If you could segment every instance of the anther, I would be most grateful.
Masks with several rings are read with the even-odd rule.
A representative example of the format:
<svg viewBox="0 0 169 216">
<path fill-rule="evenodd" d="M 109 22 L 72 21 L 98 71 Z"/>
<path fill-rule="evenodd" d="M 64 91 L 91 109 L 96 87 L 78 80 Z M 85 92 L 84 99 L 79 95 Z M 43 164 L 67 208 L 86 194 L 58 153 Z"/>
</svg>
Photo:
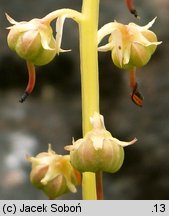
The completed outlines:
<svg viewBox="0 0 169 216">
<path fill-rule="evenodd" d="M 19 101 L 21 103 L 22 103 L 26 100 L 29 95 L 29 93 L 25 91 L 23 95 L 21 97 Z"/>
<path fill-rule="evenodd" d="M 143 102 L 144 98 L 142 94 L 141 94 L 139 90 L 138 92 L 138 84 L 136 83 L 135 87 L 132 92 L 131 94 L 131 98 L 134 103 L 138 106 L 142 107 L 143 106 Z"/>
<path fill-rule="evenodd" d="M 137 18 L 141 18 L 139 17 L 134 5 L 133 0 L 125 0 L 125 2 L 127 6 L 127 7 L 131 14 L 132 14 Z"/>
</svg>

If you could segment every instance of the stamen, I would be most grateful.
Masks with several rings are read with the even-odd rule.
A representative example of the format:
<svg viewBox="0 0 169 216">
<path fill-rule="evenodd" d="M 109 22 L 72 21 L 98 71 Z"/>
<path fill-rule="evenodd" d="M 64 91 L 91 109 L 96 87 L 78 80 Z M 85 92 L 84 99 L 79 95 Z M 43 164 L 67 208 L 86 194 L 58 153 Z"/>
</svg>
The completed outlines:
<svg viewBox="0 0 169 216">
<path fill-rule="evenodd" d="M 29 95 L 29 93 L 25 91 L 23 95 L 21 97 L 19 101 L 21 103 L 23 103 Z"/>
<path fill-rule="evenodd" d="M 142 95 L 138 89 L 138 83 L 136 81 L 136 74 L 135 76 L 136 71 L 134 67 L 133 69 L 130 70 L 130 86 L 132 90 L 132 93 L 130 95 L 133 102 L 138 106 L 142 107 L 143 105 L 143 101 L 144 99 Z"/>
<path fill-rule="evenodd" d="M 137 18 L 141 18 L 139 17 L 134 5 L 133 0 L 125 0 L 125 2 L 127 6 L 127 7 L 131 14 L 132 14 Z"/>
<path fill-rule="evenodd" d="M 27 65 L 29 77 L 28 83 L 26 89 L 24 93 L 19 101 L 19 102 L 23 103 L 31 93 L 33 91 L 35 84 L 36 77 L 35 74 L 35 67 L 32 63 L 27 61 Z"/>
</svg>

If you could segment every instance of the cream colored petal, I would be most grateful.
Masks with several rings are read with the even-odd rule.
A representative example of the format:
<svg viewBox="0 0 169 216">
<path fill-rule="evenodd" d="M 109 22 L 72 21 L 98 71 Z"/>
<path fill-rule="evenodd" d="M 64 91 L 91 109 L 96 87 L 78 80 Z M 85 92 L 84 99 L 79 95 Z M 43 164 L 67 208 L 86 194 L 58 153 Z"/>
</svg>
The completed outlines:
<svg viewBox="0 0 169 216">
<path fill-rule="evenodd" d="M 149 29 L 150 28 L 151 28 L 155 21 L 157 17 L 156 17 L 146 25 L 144 26 L 139 26 L 134 23 L 129 23 L 129 26 L 132 26 L 136 28 L 140 31 L 144 31 Z"/>
<path fill-rule="evenodd" d="M 76 141 L 75 142 L 73 138 L 73 145 L 68 145 L 63 148 L 68 151 L 72 151 L 78 149 L 82 143 L 85 139 L 81 138 L 82 139 L 79 139 Z"/>
<path fill-rule="evenodd" d="M 76 193 L 77 191 L 77 190 L 74 184 L 71 183 L 71 179 L 70 181 L 67 177 L 66 179 L 66 184 L 69 189 L 72 193 Z M 65 175 L 65 177 L 66 177 L 66 176 Z"/>
<path fill-rule="evenodd" d="M 116 22 L 112 22 L 105 24 L 103 27 L 98 30 L 97 36 L 97 40 L 98 44 L 101 42 L 104 37 L 110 34 L 117 28 L 116 24 L 118 23 Z"/>
<path fill-rule="evenodd" d="M 72 51 L 70 50 L 65 50 L 61 49 L 62 36 L 63 32 L 63 28 L 65 20 L 67 16 L 68 15 L 64 15 L 60 17 L 59 16 L 56 22 L 56 41 L 57 47 L 56 47 L 58 55 L 60 53 L 58 52 L 63 52 Z"/>
<path fill-rule="evenodd" d="M 71 145 L 68 145 L 63 148 L 68 151 L 72 151 L 76 149 L 75 146 Z"/>
<path fill-rule="evenodd" d="M 129 145 L 133 144 L 138 140 L 135 138 L 131 141 L 127 142 L 123 141 L 121 141 L 113 137 L 110 139 L 115 142 L 119 145 L 123 147 L 125 147 Z"/>
<path fill-rule="evenodd" d="M 49 142 L 48 147 L 48 153 L 52 155 L 56 154 L 56 152 L 52 150 L 52 146 Z"/>
<path fill-rule="evenodd" d="M 143 32 L 142 34 L 141 32 L 137 34 L 133 40 L 134 43 L 138 43 L 144 45 L 145 46 L 149 46 L 155 44 L 153 45 L 158 45 L 162 43 L 160 42 L 156 42 L 158 41 L 153 42 L 149 41 L 143 34 Z"/>
<path fill-rule="evenodd" d="M 21 32 L 31 29 L 35 28 L 34 27 L 33 23 L 24 21 L 18 22 L 13 19 L 6 13 L 7 14 L 5 14 L 8 21 L 12 24 L 14 25 L 6 28 L 9 29 L 10 29 L 14 28 Z"/>
<path fill-rule="evenodd" d="M 61 174 L 59 170 L 57 169 L 57 165 L 58 166 L 60 165 L 59 161 L 53 160 L 51 160 L 51 164 L 50 162 L 49 167 L 44 177 L 45 178 L 42 178 L 41 182 L 44 186 L 45 185 L 50 181 L 53 180 L 53 179 Z"/>
<path fill-rule="evenodd" d="M 93 143 L 93 147 L 97 150 L 102 149 L 103 145 L 104 137 L 102 137 L 98 135 L 98 136 L 91 137 L 91 139 Z"/>
<path fill-rule="evenodd" d="M 146 29 L 147 31 L 150 27 L 151 28 L 155 21 L 157 17 L 156 17 L 146 25 L 142 27 L 141 27 L 144 31 Z"/>
<path fill-rule="evenodd" d="M 60 52 L 68 52 L 73 51 L 71 49 L 65 50 L 61 48 L 60 47 Z"/>
<path fill-rule="evenodd" d="M 98 113 L 96 111 L 92 117 L 90 117 L 90 122 L 92 125 L 94 129 L 105 129 L 104 121 L 104 117 Z"/>
<path fill-rule="evenodd" d="M 7 19 L 10 23 L 14 25 L 20 23 L 16 21 L 12 18 L 6 13 L 5 14 Z"/>
<path fill-rule="evenodd" d="M 24 32 L 30 30 L 35 30 L 36 29 L 33 23 L 29 22 L 19 22 L 21 23 L 17 23 L 16 25 L 9 27 L 6 28 L 9 29 L 14 29 L 18 31 L 19 32 Z"/>
<path fill-rule="evenodd" d="M 123 56 L 124 50 L 122 38 L 121 32 L 118 30 L 116 30 L 112 33 L 111 38 L 112 36 L 112 41 L 114 49 L 115 49 L 114 52 L 116 56 L 116 58 L 117 58 L 120 65 L 122 67 L 123 60 Z"/>
<path fill-rule="evenodd" d="M 52 50 L 54 49 L 50 47 L 49 45 L 51 38 L 51 36 L 52 35 L 48 34 L 48 32 L 43 31 L 39 31 L 41 38 L 41 42 L 44 49 L 48 50 Z"/>
<path fill-rule="evenodd" d="M 130 42 L 124 51 L 123 63 L 124 65 L 129 63 L 130 59 L 131 48 L 131 44 Z"/>
<path fill-rule="evenodd" d="M 139 41 L 134 41 L 134 43 L 136 43 L 146 46 L 155 45 L 159 45 L 163 42 L 162 41 L 156 42 L 149 42 L 143 43 Z"/>
<path fill-rule="evenodd" d="M 108 44 L 98 47 L 98 51 L 102 52 L 106 52 L 112 50 L 113 49 L 113 45 L 112 42 L 109 42 Z"/>
</svg>

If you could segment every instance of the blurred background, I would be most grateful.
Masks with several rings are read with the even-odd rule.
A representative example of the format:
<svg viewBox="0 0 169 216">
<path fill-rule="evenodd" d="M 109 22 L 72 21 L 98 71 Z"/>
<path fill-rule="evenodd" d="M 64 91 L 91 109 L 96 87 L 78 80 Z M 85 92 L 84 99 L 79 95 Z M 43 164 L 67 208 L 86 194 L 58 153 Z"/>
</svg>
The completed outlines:
<svg viewBox="0 0 169 216">
<path fill-rule="evenodd" d="M 44 16 L 55 9 L 67 7 L 80 10 L 82 1 L 78 0 L 7 0 L 1 0 L 0 5 L 0 199 L 46 199 L 45 195 L 30 184 L 29 175 L 31 168 L 30 163 L 25 160 L 25 155 L 35 155 L 48 149 L 48 143 L 52 144 L 54 150 L 60 154 L 65 154 L 63 147 L 71 143 L 72 137 L 76 139 L 82 137 L 81 124 L 81 106 L 78 28 L 77 24 L 70 20 L 66 20 L 62 45 L 62 49 L 72 49 L 72 52 L 60 54 L 48 65 L 36 68 L 37 72 L 37 81 L 34 91 L 23 105 L 18 102 L 27 84 L 27 71 L 25 61 L 21 59 L 13 52 L 9 50 L 6 40 L 7 32 L 6 27 L 10 26 L 5 17 L 5 12 L 18 21 L 29 20 L 35 17 L 40 18 Z M 137 136 L 138 141 L 135 145 L 125 148 L 125 161 L 120 171 L 114 174 L 104 174 L 104 183 L 105 199 L 169 199 L 169 75 L 169 63 L 168 59 L 169 37 L 169 0 L 134 0 L 141 20 L 135 19 L 128 11 L 123 0 L 101 0 L 100 9 L 100 27 L 109 22 L 116 20 L 123 23 L 134 22 L 140 25 L 144 25 L 157 16 L 156 22 L 151 29 L 157 33 L 159 41 L 163 41 L 147 65 L 137 71 L 137 77 L 140 89 L 144 96 L 144 108 L 137 107 L 130 99 L 130 90 L 128 72 L 117 69 L 112 63 L 110 53 L 99 53 L 100 81 L 100 109 L 105 118 L 106 127 L 114 137 L 127 141 Z M 81 199 L 80 187 L 77 194 L 65 194 L 61 199 Z"/>
</svg>

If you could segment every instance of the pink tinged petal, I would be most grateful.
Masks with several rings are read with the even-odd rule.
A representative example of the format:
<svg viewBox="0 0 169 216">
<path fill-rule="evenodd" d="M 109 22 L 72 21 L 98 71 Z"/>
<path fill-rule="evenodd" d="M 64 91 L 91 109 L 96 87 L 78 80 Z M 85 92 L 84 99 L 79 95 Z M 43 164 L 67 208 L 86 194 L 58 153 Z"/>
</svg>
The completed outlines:
<svg viewBox="0 0 169 216">
<path fill-rule="evenodd" d="M 115 142 L 117 144 L 123 147 L 127 147 L 126 146 L 134 144 L 137 140 L 135 137 L 133 140 L 132 140 L 128 142 L 122 141 L 119 140 L 113 137 L 110 139 Z"/>
</svg>

